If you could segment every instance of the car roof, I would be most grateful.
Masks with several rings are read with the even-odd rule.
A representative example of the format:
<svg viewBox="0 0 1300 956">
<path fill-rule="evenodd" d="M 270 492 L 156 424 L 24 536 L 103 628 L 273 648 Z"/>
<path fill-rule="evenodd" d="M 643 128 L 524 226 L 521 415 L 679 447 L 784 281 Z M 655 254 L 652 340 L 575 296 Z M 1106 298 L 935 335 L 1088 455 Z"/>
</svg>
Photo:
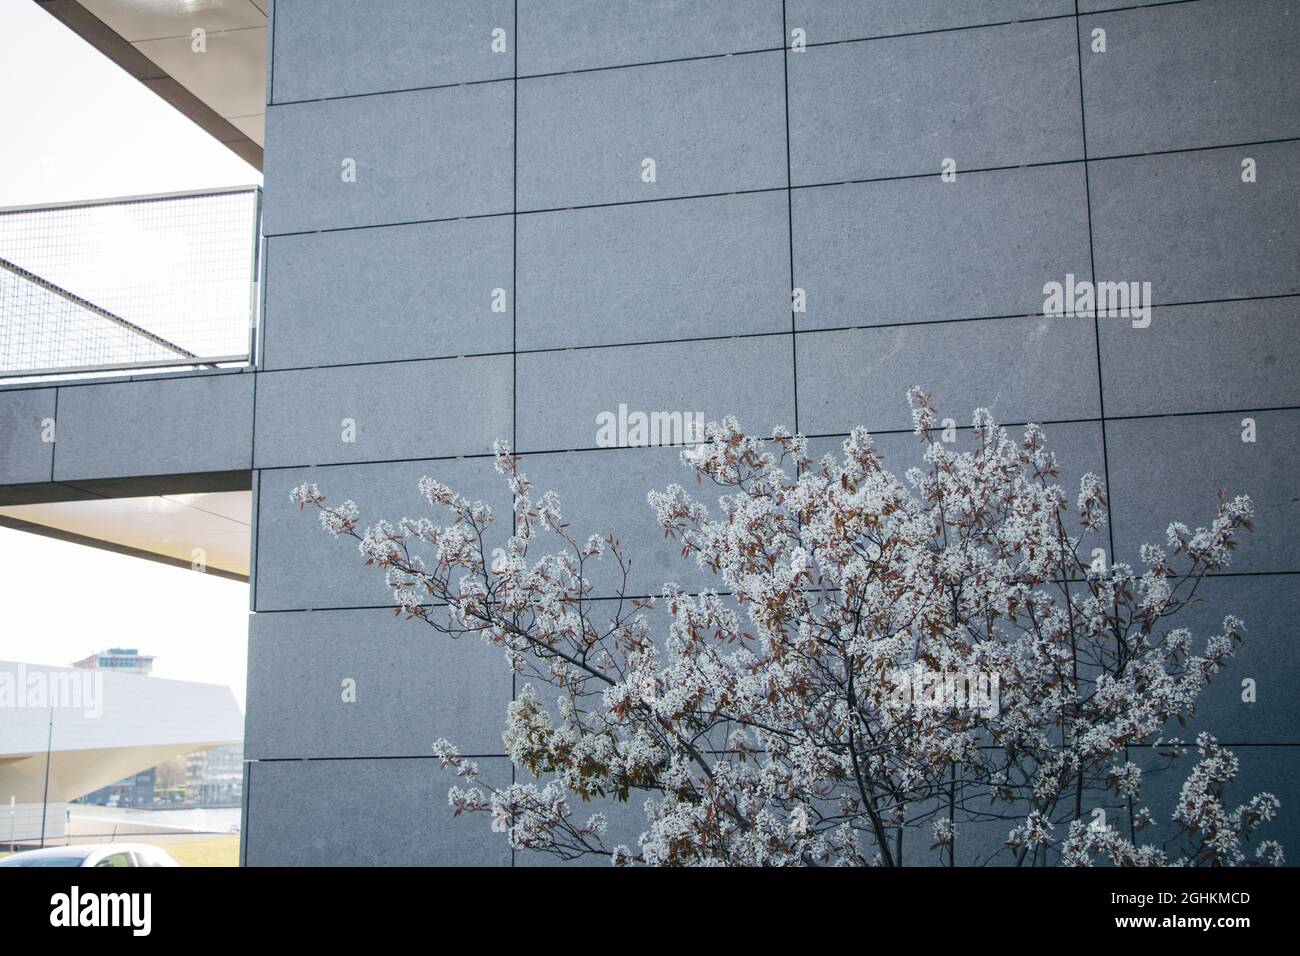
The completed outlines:
<svg viewBox="0 0 1300 956">
<path fill-rule="evenodd" d="M 149 853 L 158 849 L 154 845 L 137 843 L 109 843 L 107 844 L 79 844 L 49 847 L 34 850 L 18 851 L 13 857 L 21 856 L 25 859 L 59 858 L 76 857 L 84 858 L 102 853 L 106 855 L 123 852 L 136 852 Z"/>
<path fill-rule="evenodd" d="M 25 859 L 38 859 L 56 857 L 60 858 L 73 857 L 84 857 L 99 849 L 99 845 L 91 845 L 84 844 L 78 845 L 49 847 L 40 849 L 18 851 L 13 854 L 15 858 L 20 856 Z"/>
<path fill-rule="evenodd" d="M 110 852 L 123 852 L 127 851 L 136 852 L 151 852 L 159 848 L 151 844 L 122 842 L 97 845 L 97 848 Z"/>
</svg>

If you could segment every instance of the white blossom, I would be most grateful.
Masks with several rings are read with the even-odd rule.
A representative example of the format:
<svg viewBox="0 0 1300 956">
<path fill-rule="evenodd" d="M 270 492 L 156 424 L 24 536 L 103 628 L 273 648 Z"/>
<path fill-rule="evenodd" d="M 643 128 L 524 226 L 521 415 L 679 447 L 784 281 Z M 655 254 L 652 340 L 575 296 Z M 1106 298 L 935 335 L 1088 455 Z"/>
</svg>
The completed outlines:
<svg viewBox="0 0 1300 956">
<path fill-rule="evenodd" d="M 953 864 L 963 826 L 1002 821 L 1008 837 L 998 859 L 1011 864 L 1227 865 L 1284 860 L 1275 841 L 1251 842 L 1280 809 L 1277 797 L 1263 792 L 1233 807 L 1237 760 L 1205 734 L 1174 807 L 1152 808 L 1143 802 L 1144 772 L 1127 755 L 1147 747 L 1182 754 L 1164 735 L 1195 710 L 1199 696 L 1243 640 L 1243 622 L 1228 614 L 1219 633 L 1200 636 L 1172 623 L 1204 575 L 1226 567 L 1254 512 L 1248 498 L 1224 498 L 1202 527 L 1171 523 L 1164 544 L 1140 548 L 1141 570 L 1111 554 L 1105 572 L 1093 571 L 1091 551 L 1108 520 L 1104 481 L 1089 473 L 1072 496 L 1056 483 L 1057 465 L 1042 428 L 1030 424 L 1017 439 L 977 408 L 965 449 L 943 443 L 936 403 L 915 388 L 908 395 L 925 465 L 896 478 L 864 429 L 854 429 L 836 454 L 812 461 L 804 438 L 777 428 L 768 442 L 745 432 L 733 417 L 707 425 L 703 441 L 680 452 L 683 464 L 718 497 L 707 504 L 676 482 L 646 496 L 664 536 L 717 584 L 696 594 L 667 583 L 657 597 L 597 601 L 596 573 L 627 581 L 631 563 L 612 527 L 571 532 L 555 493 L 534 488 L 505 443 L 494 444 L 495 465 L 513 499 L 513 526 L 488 544 L 493 512 L 430 476 L 418 488 L 434 515 L 361 525 L 355 503 L 331 507 L 313 483 L 292 490 L 298 508 L 316 507 L 329 534 L 354 538 L 364 561 L 381 569 L 399 610 L 453 638 L 471 634 L 500 649 L 521 688 L 506 710 L 503 744 L 517 782 L 493 785 L 445 739 L 433 746 L 441 765 L 457 779 L 447 798 L 454 814 L 483 813 L 513 848 L 572 858 L 597 854 L 619 865 L 903 865 L 929 852 Z M 1156 846 L 1133 841 L 1129 829 L 1081 808 L 1132 804 L 1135 833 L 1172 823 L 1178 837 Z M 978 678 L 997 690 L 996 706 L 971 706 L 956 682 Z M 626 802 L 644 811 L 640 832 L 616 833 L 610 808 Z M 930 831 L 900 858 L 894 836 L 900 828 Z"/>
</svg>

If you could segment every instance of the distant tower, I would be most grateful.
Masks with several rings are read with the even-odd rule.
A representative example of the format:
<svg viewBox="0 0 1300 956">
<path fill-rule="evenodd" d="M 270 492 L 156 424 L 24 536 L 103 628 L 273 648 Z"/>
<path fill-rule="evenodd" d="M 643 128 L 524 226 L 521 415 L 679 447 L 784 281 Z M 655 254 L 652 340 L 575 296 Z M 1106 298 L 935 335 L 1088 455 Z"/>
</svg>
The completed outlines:
<svg viewBox="0 0 1300 956">
<path fill-rule="evenodd" d="M 92 655 L 74 663 L 73 667 L 88 669 L 108 669 L 121 673 L 132 672 L 147 676 L 151 673 L 154 657 L 149 655 L 141 655 L 136 648 L 110 648 Z"/>
</svg>

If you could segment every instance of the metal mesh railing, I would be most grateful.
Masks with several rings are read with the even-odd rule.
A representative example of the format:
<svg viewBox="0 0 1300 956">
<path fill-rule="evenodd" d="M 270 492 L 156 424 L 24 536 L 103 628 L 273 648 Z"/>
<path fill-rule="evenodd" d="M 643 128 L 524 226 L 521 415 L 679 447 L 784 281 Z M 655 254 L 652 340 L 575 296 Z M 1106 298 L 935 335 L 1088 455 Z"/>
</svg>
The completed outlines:
<svg viewBox="0 0 1300 956">
<path fill-rule="evenodd" d="M 149 368 L 195 367 L 251 361 L 257 310 L 257 281 L 260 223 L 260 188 L 235 189 L 0 210 L 0 380 Z"/>
</svg>

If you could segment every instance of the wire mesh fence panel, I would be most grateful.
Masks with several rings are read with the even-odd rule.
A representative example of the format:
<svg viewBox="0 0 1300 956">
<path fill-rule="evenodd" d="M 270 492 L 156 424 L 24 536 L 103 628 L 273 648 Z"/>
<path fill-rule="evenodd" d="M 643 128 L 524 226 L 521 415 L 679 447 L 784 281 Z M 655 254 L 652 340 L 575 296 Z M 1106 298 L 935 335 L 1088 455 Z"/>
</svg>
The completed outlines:
<svg viewBox="0 0 1300 956">
<path fill-rule="evenodd" d="M 249 360 L 250 331 L 255 319 L 260 190 L 249 189 L 0 210 L 0 378 L 148 367 L 185 367 Z"/>
</svg>

